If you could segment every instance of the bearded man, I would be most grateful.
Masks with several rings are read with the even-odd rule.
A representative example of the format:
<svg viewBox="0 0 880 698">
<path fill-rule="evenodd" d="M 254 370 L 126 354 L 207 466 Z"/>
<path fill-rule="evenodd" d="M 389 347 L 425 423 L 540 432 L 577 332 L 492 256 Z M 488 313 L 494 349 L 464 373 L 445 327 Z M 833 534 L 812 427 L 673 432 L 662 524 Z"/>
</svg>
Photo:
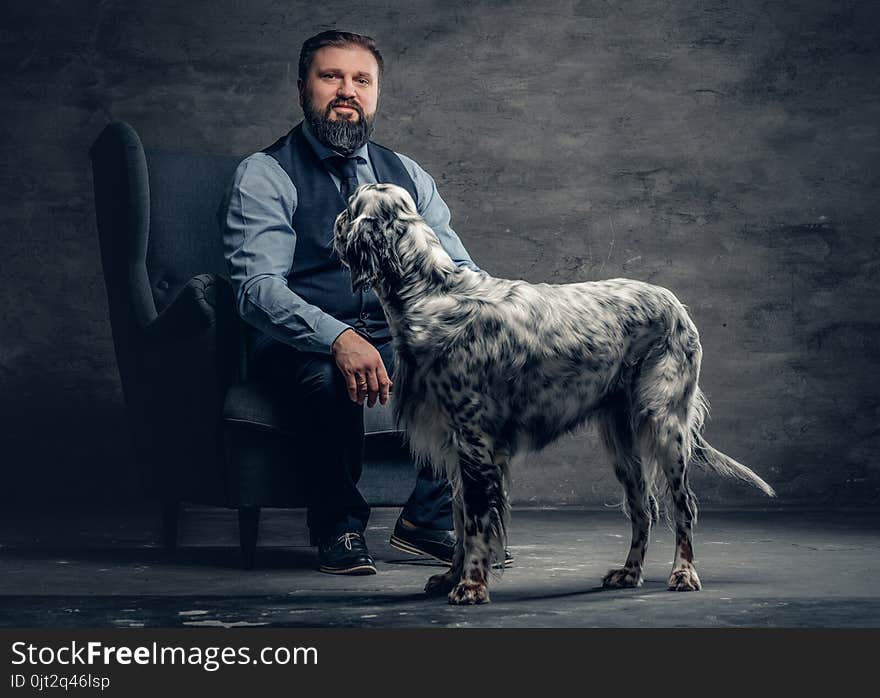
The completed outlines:
<svg viewBox="0 0 880 698">
<path fill-rule="evenodd" d="M 268 378 L 288 395 L 300 423 L 320 446 L 307 474 L 308 523 L 312 545 L 317 545 L 320 571 L 339 574 L 374 574 L 376 569 L 363 536 L 370 511 L 357 486 L 363 465 L 363 404 L 387 403 L 394 360 L 388 326 L 377 298 L 372 291 L 352 292 L 350 275 L 332 251 L 333 225 L 352 191 L 360 184 L 386 181 L 407 188 L 424 217 L 456 264 L 477 268 L 450 225 L 450 213 L 430 176 L 412 159 L 370 141 L 377 107 L 384 61 L 372 38 L 348 32 L 326 31 L 306 40 L 300 53 L 298 88 L 304 120 L 269 147 L 246 158 L 238 168 L 221 212 L 224 250 L 239 313 L 249 327 L 249 365 L 252 376 Z M 391 543 L 400 549 L 451 562 L 454 540 L 449 485 L 426 470 L 419 472 L 413 492 L 396 524 Z"/>
</svg>

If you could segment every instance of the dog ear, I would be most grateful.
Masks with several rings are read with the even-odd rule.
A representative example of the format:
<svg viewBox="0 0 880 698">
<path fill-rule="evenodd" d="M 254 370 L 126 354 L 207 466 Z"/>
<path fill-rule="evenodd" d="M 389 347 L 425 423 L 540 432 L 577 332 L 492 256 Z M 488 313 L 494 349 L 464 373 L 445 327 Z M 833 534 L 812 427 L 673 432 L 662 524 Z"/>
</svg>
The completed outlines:
<svg viewBox="0 0 880 698">
<path fill-rule="evenodd" d="M 380 263 L 381 251 L 384 235 L 378 219 L 368 216 L 358 216 L 350 225 L 346 247 L 342 258 L 351 271 L 351 283 L 353 292 L 374 286 L 380 272 Z"/>
<path fill-rule="evenodd" d="M 403 268 L 398 249 L 399 238 L 405 233 L 405 227 L 401 228 L 399 221 L 393 220 L 386 223 L 381 232 L 382 239 L 378 246 L 378 254 L 379 268 L 386 279 L 397 281 L 403 276 Z"/>
<path fill-rule="evenodd" d="M 401 233 L 398 229 L 399 222 L 387 205 L 381 203 L 375 209 L 376 215 L 354 215 L 360 207 L 353 213 L 351 209 L 344 210 L 337 217 L 334 228 L 334 239 L 333 244 L 336 255 L 351 272 L 351 283 L 353 292 L 372 287 L 382 278 L 399 278 L 402 273 L 402 267 L 397 250 L 397 244 Z"/>
<path fill-rule="evenodd" d="M 338 215 L 335 220 L 331 245 L 332 249 L 331 257 L 335 255 L 347 268 L 347 249 L 350 236 L 350 227 L 349 223 L 350 217 L 349 209 L 343 209 Z"/>
</svg>

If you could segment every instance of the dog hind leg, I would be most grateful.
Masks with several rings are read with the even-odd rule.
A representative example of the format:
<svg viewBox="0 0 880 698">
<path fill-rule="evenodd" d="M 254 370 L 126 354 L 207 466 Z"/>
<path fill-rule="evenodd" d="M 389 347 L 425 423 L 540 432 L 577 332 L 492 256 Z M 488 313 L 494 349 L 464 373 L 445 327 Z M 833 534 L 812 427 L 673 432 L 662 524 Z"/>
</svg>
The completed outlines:
<svg viewBox="0 0 880 698">
<path fill-rule="evenodd" d="M 611 588 L 632 587 L 641 585 L 643 567 L 652 520 L 655 516 L 656 501 L 650 493 L 642 461 L 637 452 L 627 409 L 611 409 L 598 418 L 601 436 L 613 459 L 615 473 L 624 489 L 626 511 L 631 521 L 632 537 L 630 548 L 623 567 L 610 570 L 603 578 L 603 586 Z"/>
<path fill-rule="evenodd" d="M 623 487 L 625 495 L 625 507 L 632 524 L 632 537 L 630 549 L 622 568 L 611 569 L 602 579 L 602 586 L 608 588 L 624 588 L 641 586 L 643 579 L 642 573 L 652 520 L 655 516 L 656 500 L 650 492 L 641 460 L 638 455 L 627 410 L 611 408 L 599 416 L 598 422 L 601 436 L 614 461 L 615 474 Z"/>
<path fill-rule="evenodd" d="M 688 484 L 688 468 L 693 450 L 693 436 L 697 424 L 702 422 L 704 408 L 701 404 L 697 387 L 700 352 L 697 340 L 676 343 L 673 338 L 655 363 L 643 370 L 638 379 L 639 400 L 646 418 L 640 430 L 642 453 L 655 459 L 665 475 L 672 500 L 676 542 L 676 552 L 668 589 L 676 591 L 696 591 L 702 588 L 694 565 L 693 532 L 697 510 L 695 497 Z"/>
<path fill-rule="evenodd" d="M 671 420 L 674 424 L 657 427 L 663 435 L 657 442 L 658 451 L 657 456 L 669 484 L 674 510 L 674 518 L 676 545 L 675 558 L 668 588 L 674 591 L 697 591 L 701 589 L 701 584 L 694 565 L 693 538 L 693 528 L 696 518 L 696 501 L 688 483 L 688 461 L 684 444 L 689 438 L 687 427 L 677 420 Z"/>
</svg>

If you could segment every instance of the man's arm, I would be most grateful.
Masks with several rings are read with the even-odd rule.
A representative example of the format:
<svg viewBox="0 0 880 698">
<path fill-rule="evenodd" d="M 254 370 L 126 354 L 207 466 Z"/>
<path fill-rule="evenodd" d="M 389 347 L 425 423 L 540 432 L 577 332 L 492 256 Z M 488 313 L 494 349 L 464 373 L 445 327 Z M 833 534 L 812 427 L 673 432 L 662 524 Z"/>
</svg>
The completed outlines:
<svg viewBox="0 0 880 698">
<path fill-rule="evenodd" d="M 458 266 L 464 266 L 476 271 L 480 271 L 479 267 L 475 264 L 456 233 L 451 227 L 451 215 L 448 207 L 439 194 L 434 179 L 412 159 L 397 153 L 414 182 L 419 199 L 418 204 L 419 213 L 425 221 L 437 235 L 442 246 Z"/>
<path fill-rule="evenodd" d="M 307 302 L 288 287 L 286 278 L 293 263 L 296 244 L 296 233 L 291 223 L 296 206 L 296 190 L 286 173 L 271 156 L 259 153 L 245 159 L 236 170 L 233 182 L 219 213 L 226 261 L 240 316 L 247 322 L 275 339 L 305 351 L 329 354 L 334 342 L 349 326 Z"/>
</svg>

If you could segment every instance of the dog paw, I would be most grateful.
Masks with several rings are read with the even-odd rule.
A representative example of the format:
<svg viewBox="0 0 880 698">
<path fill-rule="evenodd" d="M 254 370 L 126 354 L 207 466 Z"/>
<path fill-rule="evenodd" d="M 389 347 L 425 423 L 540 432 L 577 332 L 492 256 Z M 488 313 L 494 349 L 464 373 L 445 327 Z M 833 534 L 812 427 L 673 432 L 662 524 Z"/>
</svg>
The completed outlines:
<svg viewBox="0 0 880 698">
<path fill-rule="evenodd" d="M 669 579 L 668 591 L 699 591 L 701 588 L 701 583 L 695 569 L 692 567 L 674 569 Z"/>
<path fill-rule="evenodd" d="M 430 577 L 427 582 L 424 591 L 429 595 L 435 596 L 449 593 L 455 586 L 459 579 L 459 575 L 455 575 L 450 572 L 437 574 Z"/>
<path fill-rule="evenodd" d="M 462 581 L 457 584 L 448 595 L 449 604 L 460 605 L 469 605 L 490 603 L 489 594 L 486 584 Z"/>
<path fill-rule="evenodd" d="M 612 569 L 602 578 L 602 586 L 605 588 L 632 588 L 641 586 L 643 581 L 641 573 L 638 568 L 632 568 L 624 567 L 617 569 Z"/>
</svg>

